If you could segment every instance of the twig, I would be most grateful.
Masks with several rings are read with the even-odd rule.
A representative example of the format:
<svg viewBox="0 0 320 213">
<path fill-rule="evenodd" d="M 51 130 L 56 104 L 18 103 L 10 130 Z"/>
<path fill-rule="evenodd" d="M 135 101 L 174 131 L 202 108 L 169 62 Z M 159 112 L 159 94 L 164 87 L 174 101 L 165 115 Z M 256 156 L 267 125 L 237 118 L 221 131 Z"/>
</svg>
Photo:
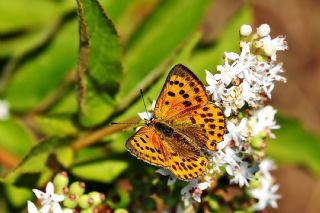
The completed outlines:
<svg viewBox="0 0 320 213">
<path fill-rule="evenodd" d="M 9 153 L 5 150 L 0 148 L 0 165 L 9 170 L 11 170 L 17 166 L 20 161 L 18 158 L 13 155 Z"/>
<path fill-rule="evenodd" d="M 114 124 L 112 125 L 110 124 L 107 126 L 92 132 L 88 133 L 74 141 L 71 146 L 75 150 L 77 150 L 81 148 L 86 147 L 97 142 L 98 141 L 103 138 L 114 133 L 125 129 L 132 125 L 132 124 L 129 123 L 135 123 L 139 121 L 139 117 L 135 116 L 124 121 L 122 125 L 121 121 L 119 124 Z"/>
<path fill-rule="evenodd" d="M 78 9 L 79 25 L 79 37 L 80 35 L 79 44 L 79 50 L 78 59 L 76 67 L 76 71 L 78 83 L 77 95 L 79 107 L 79 111 L 82 115 L 83 111 L 83 103 L 86 91 L 85 76 L 85 74 L 88 68 L 88 60 L 90 48 L 89 47 L 89 39 L 87 29 L 84 18 L 83 9 L 82 5 L 80 0 L 77 0 Z"/>
</svg>

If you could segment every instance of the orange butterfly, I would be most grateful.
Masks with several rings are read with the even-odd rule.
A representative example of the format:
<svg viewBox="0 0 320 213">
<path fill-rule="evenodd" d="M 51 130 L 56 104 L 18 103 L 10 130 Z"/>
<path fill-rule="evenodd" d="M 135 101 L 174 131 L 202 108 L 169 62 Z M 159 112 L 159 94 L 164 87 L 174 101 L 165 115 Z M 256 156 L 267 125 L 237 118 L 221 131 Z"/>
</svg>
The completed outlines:
<svg viewBox="0 0 320 213">
<path fill-rule="evenodd" d="M 169 74 L 155 105 L 154 116 L 150 121 L 147 121 L 146 126 L 141 128 L 132 136 L 126 141 L 126 147 L 131 154 L 142 160 L 154 165 L 168 169 L 177 177 L 183 180 L 190 180 L 199 177 L 205 172 L 208 161 L 208 150 L 215 150 L 217 143 L 223 140 L 223 136 L 225 131 L 225 118 L 220 108 L 209 102 L 204 86 L 195 75 L 189 69 L 182 65 L 175 65 Z"/>
</svg>

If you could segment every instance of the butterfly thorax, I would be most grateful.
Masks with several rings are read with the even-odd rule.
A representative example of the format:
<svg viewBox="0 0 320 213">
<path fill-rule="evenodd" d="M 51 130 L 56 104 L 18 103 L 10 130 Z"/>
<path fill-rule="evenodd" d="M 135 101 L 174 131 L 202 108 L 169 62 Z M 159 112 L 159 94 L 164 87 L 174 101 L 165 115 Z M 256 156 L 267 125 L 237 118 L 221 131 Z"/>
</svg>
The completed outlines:
<svg viewBox="0 0 320 213">
<path fill-rule="evenodd" d="M 167 124 L 163 122 L 155 120 L 154 119 L 151 123 L 153 126 L 154 124 L 155 129 L 165 137 L 172 137 L 173 133 L 174 133 L 174 129 Z"/>
</svg>

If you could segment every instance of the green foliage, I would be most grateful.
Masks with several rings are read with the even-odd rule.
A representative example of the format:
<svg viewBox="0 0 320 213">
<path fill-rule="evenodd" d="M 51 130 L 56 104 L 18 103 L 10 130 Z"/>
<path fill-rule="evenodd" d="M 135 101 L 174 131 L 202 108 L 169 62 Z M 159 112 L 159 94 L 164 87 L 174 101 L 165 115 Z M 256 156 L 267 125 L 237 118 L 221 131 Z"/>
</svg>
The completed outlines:
<svg viewBox="0 0 320 213">
<path fill-rule="evenodd" d="M 1 148 L 6 150 L 19 158 L 27 153 L 27 152 L 32 146 L 32 145 L 36 143 L 35 139 L 31 134 L 31 133 L 22 123 L 15 119 L 11 118 L 11 119 L 4 121 L 0 121 L 0 133 L 1 137 L 0 140 L 0 144 Z"/>
<path fill-rule="evenodd" d="M 4 93 L 4 98 L 10 102 L 11 111 L 24 112 L 40 105 L 46 98 L 50 98 L 50 96 L 58 86 L 62 84 L 66 76 L 73 68 L 76 60 L 78 35 L 76 34 L 77 30 L 77 25 L 75 21 L 68 21 L 61 28 L 53 40 L 45 47 L 43 51 L 33 56 L 33 60 L 26 60 L 25 63 L 20 64 L 15 71 L 15 74 L 10 81 Z"/>
<path fill-rule="evenodd" d="M 106 183 L 110 183 L 115 180 L 116 177 L 124 171 L 128 167 L 128 163 L 120 160 L 105 160 L 97 162 L 93 162 L 87 165 L 82 165 L 76 166 L 71 168 L 71 173 L 85 180 L 89 180 L 98 181 Z"/>
<path fill-rule="evenodd" d="M 66 169 L 73 177 L 90 183 L 88 187 L 97 188 L 107 193 L 106 203 L 112 208 L 139 209 L 150 212 L 159 206 L 158 200 L 149 196 L 156 194 L 163 198 L 163 206 L 174 208 L 180 198 L 180 190 L 166 185 L 166 178 L 159 179 L 154 168 L 130 156 L 125 150 L 124 145 L 126 140 L 134 130 L 130 127 L 124 131 L 115 125 L 107 125 L 111 121 L 124 121 L 136 116 L 137 112 L 145 111 L 143 104 L 139 99 L 139 90 L 143 88 L 148 107 L 151 101 L 157 98 L 167 74 L 174 64 L 181 63 L 189 67 L 204 81 L 205 69 L 214 72 L 216 65 L 220 64 L 224 51 L 236 51 L 238 47 L 238 30 L 240 25 L 252 22 L 252 13 L 250 5 L 244 4 L 227 22 L 218 38 L 204 45 L 202 43 L 202 32 L 198 29 L 209 6 L 209 0 L 172 1 L 168 0 L 87 0 L 45 1 L 37 0 L 27 1 L 19 0 L 0 3 L 0 33 L 5 39 L 1 41 L 0 54 L 2 70 L 0 81 L 0 97 L 10 103 L 11 118 L 0 122 L 0 151 L 20 162 L 15 168 L 0 166 L 2 184 L 0 188 L 0 209 L 10 208 L 17 212 L 26 205 L 26 200 L 31 198 L 30 189 L 43 186 L 58 172 Z M 276 132 L 277 139 L 269 143 L 268 154 L 281 163 L 298 163 L 310 169 L 316 174 L 320 175 L 319 139 L 308 133 L 295 122 L 281 117 L 280 122 L 282 129 Z M 207 198 L 210 208 L 219 209 L 217 201 Z M 18 187 L 22 186 L 29 187 L 29 192 Z"/>
<path fill-rule="evenodd" d="M 282 164 L 295 164 L 302 165 L 312 171 L 315 175 L 320 176 L 320 157 L 319 153 L 320 147 L 320 138 L 313 135 L 306 130 L 296 121 L 283 117 L 279 117 L 278 120 L 281 130 L 275 131 L 277 139 L 269 141 L 267 148 L 267 154 Z"/>
<path fill-rule="evenodd" d="M 164 1 L 155 9 L 151 15 L 132 38 L 126 46 L 126 52 L 124 60 L 124 67 L 125 75 L 122 81 L 122 86 L 119 95 L 119 99 L 125 98 L 127 93 L 136 87 L 137 83 L 147 75 L 150 71 L 158 66 L 176 50 L 185 40 L 191 33 L 195 31 L 203 15 L 204 10 L 208 4 L 207 0 L 202 1 L 192 0 L 188 1 L 179 0 L 175 1 Z"/>
</svg>

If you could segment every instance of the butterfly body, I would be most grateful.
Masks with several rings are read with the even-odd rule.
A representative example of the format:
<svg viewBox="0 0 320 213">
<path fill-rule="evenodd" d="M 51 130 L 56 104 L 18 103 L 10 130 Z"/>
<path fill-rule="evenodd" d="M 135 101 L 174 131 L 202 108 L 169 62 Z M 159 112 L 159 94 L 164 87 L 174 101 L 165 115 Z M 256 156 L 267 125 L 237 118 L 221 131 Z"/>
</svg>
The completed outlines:
<svg viewBox="0 0 320 213">
<path fill-rule="evenodd" d="M 222 141 L 225 128 L 225 119 L 220 108 L 209 102 L 203 85 L 193 73 L 187 68 L 182 65 L 176 65 L 170 72 L 163 87 L 155 107 L 153 119 L 147 121 L 146 126 L 141 128 L 131 137 L 127 140 L 126 147 L 133 155 L 142 160 L 154 165 L 169 169 L 174 175 L 183 180 L 190 180 L 199 177 L 205 172 L 208 161 L 208 150 L 215 150 L 216 143 Z"/>
</svg>

